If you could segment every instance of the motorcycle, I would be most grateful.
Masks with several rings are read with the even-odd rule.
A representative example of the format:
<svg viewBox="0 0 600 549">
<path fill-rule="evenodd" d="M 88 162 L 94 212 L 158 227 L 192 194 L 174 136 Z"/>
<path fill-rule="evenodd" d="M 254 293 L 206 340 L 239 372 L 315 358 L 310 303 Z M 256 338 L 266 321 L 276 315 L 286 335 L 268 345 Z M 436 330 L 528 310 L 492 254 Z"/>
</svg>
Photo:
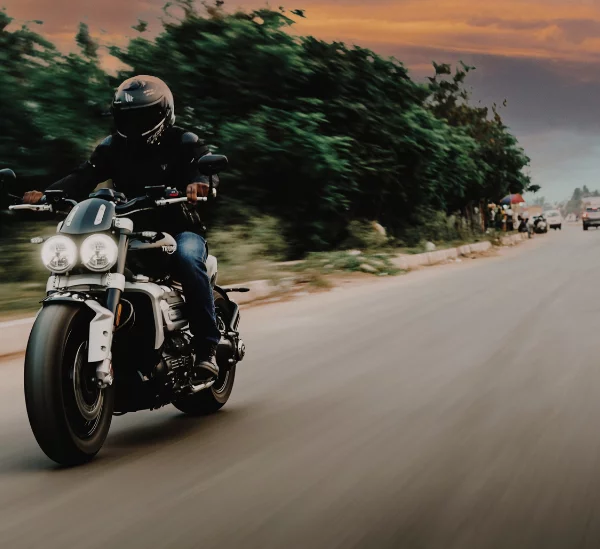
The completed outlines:
<svg viewBox="0 0 600 549">
<path fill-rule="evenodd" d="M 548 232 L 548 224 L 544 216 L 543 215 L 539 215 L 539 216 L 534 217 L 533 223 L 534 227 L 534 232 L 538 234 L 544 234 Z"/>
<path fill-rule="evenodd" d="M 25 356 L 24 379 L 26 409 L 33 433 L 40 447 L 49 458 L 62 465 L 75 465 L 89 461 L 99 452 L 107 436 L 113 416 L 144 410 L 155 410 L 171 404 L 184 413 L 196 416 L 215 413 L 227 403 L 233 388 L 237 365 L 245 356 L 245 346 L 239 334 L 240 313 L 238 305 L 227 296 L 231 292 L 245 292 L 246 288 L 223 289 L 217 285 L 218 265 L 215 257 L 208 255 L 206 266 L 213 290 L 217 322 L 222 337 L 217 349 L 218 377 L 194 386 L 191 379 L 195 353 L 186 313 L 186 301 L 180 284 L 170 274 L 170 259 L 177 246 L 174 237 L 164 232 L 135 232 L 132 217 L 135 213 L 187 202 L 187 196 L 172 188 L 146 187 L 146 195 L 130 200 L 112 189 L 100 189 L 78 204 L 60 191 L 46 191 L 43 204 L 12 204 L 8 210 L 46 212 L 66 216 L 58 225 L 56 234 L 48 238 L 34 238 L 31 242 L 41 245 L 42 261 L 50 273 L 44 298 L 30 334 Z M 210 179 L 209 197 L 216 196 L 212 178 L 227 166 L 227 157 L 207 154 L 198 161 L 200 171 Z M 17 176 L 10 170 L 0 170 L 0 181 L 14 181 Z"/>
</svg>

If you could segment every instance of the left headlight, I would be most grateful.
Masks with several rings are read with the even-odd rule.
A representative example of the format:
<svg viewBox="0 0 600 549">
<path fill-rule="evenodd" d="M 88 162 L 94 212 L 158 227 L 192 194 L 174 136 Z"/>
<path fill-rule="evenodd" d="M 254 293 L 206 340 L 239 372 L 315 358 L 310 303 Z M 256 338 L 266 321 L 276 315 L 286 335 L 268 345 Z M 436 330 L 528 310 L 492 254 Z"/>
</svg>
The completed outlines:
<svg viewBox="0 0 600 549">
<path fill-rule="evenodd" d="M 72 240 L 64 236 L 53 236 L 43 244 L 41 252 L 42 262 L 47 269 L 54 273 L 61 274 L 71 270 L 76 265 L 77 259 L 77 246 Z"/>
<path fill-rule="evenodd" d="M 81 260 L 84 266 L 93 271 L 98 272 L 108 271 L 116 263 L 118 256 L 118 247 L 112 238 L 104 234 L 97 234 L 88 237 L 83 242 L 80 249 Z"/>
</svg>

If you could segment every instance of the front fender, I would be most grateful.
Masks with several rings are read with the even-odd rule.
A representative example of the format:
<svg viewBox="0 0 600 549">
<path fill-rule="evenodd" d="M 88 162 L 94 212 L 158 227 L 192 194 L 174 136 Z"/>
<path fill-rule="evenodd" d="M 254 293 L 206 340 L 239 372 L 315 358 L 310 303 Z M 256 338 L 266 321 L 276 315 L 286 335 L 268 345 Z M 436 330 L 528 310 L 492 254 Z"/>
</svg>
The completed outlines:
<svg viewBox="0 0 600 549">
<path fill-rule="evenodd" d="M 100 304 L 99 302 L 88 295 L 75 292 L 67 292 L 63 293 L 57 293 L 50 296 L 43 301 L 44 307 L 52 306 L 53 303 L 73 302 L 86 306 L 92 310 L 94 316 L 90 322 L 89 331 L 88 354 L 88 362 L 96 365 L 96 372 L 98 381 L 103 385 L 110 385 L 112 382 L 112 367 L 111 363 L 112 355 L 111 351 L 114 325 L 114 316 L 112 312 Z"/>
</svg>

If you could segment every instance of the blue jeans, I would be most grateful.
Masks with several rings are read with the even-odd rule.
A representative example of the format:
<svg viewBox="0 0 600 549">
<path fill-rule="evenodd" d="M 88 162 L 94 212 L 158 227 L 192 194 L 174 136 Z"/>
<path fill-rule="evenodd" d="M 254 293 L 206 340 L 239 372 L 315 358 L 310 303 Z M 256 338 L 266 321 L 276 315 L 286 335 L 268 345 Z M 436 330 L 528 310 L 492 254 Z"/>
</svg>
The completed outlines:
<svg viewBox="0 0 600 549">
<path fill-rule="evenodd" d="M 186 299 L 190 329 L 194 337 L 194 344 L 198 350 L 203 351 L 210 345 L 219 343 L 221 336 L 217 327 L 213 294 L 205 263 L 207 258 L 208 252 L 205 239 L 201 236 L 191 232 L 184 232 L 176 235 L 177 249 L 174 255 L 176 277 L 182 284 L 184 295 Z"/>
</svg>

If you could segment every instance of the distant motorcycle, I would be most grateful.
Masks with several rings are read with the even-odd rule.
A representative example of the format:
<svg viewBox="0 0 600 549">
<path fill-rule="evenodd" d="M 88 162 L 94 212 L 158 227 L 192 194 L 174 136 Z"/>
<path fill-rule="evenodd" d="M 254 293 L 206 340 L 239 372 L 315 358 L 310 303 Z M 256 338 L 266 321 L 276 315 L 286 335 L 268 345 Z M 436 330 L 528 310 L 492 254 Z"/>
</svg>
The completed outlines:
<svg viewBox="0 0 600 549">
<path fill-rule="evenodd" d="M 207 269 L 213 287 L 217 321 L 222 337 L 216 354 L 220 370 L 219 377 L 196 386 L 191 381 L 194 352 L 181 285 L 170 277 L 169 259 L 176 249 L 175 239 L 170 234 L 159 232 L 135 232 L 131 217 L 136 212 L 165 207 L 187 201 L 176 189 L 146 187 L 147 195 L 130 200 L 111 189 L 101 189 L 80 203 L 68 199 L 62 191 L 47 191 L 45 202 L 40 204 L 14 204 L 8 209 L 62 213 L 67 216 L 58 226 L 56 236 L 31 240 L 41 245 L 41 260 L 51 273 L 41 307 L 33 326 L 26 351 L 24 379 L 26 407 L 31 427 L 42 450 L 58 464 L 71 465 L 89 461 L 101 448 L 107 436 L 113 415 L 160 408 L 171 403 L 186 414 L 199 415 L 214 413 L 228 401 L 233 388 L 237 363 L 245 357 L 245 347 L 239 333 L 240 314 L 238 305 L 229 299 L 227 291 L 248 291 L 243 288 L 225 290 L 217 286 L 217 259 L 208 256 Z M 209 196 L 214 196 L 212 177 L 227 166 L 227 157 L 207 154 L 198 161 L 201 172 L 211 178 Z M 13 182 L 16 178 L 12 170 L 0 170 L 0 181 Z"/>
<path fill-rule="evenodd" d="M 548 231 L 548 225 L 547 221 L 543 215 L 540 215 L 535 217 L 533 222 L 534 228 L 534 232 L 538 234 L 547 233 Z"/>
</svg>

